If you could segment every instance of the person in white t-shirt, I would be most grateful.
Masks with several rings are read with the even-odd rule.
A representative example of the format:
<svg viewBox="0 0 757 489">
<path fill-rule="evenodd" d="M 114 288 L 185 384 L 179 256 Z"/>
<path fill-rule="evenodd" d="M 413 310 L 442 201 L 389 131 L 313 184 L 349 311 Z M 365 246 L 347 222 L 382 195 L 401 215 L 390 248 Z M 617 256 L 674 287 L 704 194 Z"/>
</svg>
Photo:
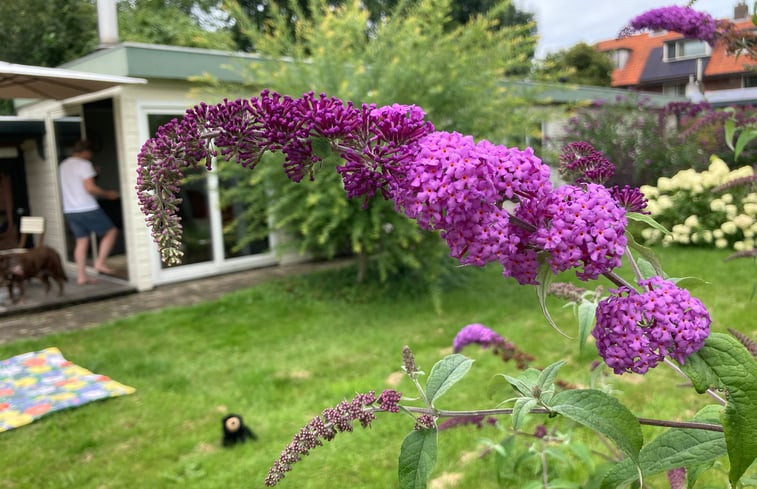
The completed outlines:
<svg viewBox="0 0 757 489">
<path fill-rule="evenodd" d="M 106 260 L 113 248 L 119 231 L 98 204 L 97 198 L 115 200 L 119 198 L 118 191 L 101 189 L 95 182 L 96 172 L 90 160 L 93 155 L 92 146 L 88 141 L 82 140 L 75 143 L 71 156 L 62 161 L 59 167 L 59 174 L 64 216 L 75 238 L 74 258 L 77 269 L 77 284 L 83 285 L 97 282 L 94 278 L 87 275 L 86 266 L 90 235 L 93 231 L 101 238 L 98 253 L 93 266 L 98 272 L 108 274 L 115 272 L 106 265 Z"/>
</svg>

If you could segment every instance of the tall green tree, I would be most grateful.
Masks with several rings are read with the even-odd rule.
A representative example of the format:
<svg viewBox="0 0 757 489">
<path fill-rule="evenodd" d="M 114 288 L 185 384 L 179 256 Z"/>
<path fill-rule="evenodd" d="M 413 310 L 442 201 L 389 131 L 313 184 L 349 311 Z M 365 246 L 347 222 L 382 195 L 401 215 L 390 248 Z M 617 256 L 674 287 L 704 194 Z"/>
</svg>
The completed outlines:
<svg viewBox="0 0 757 489">
<path fill-rule="evenodd" d="M 537 69 L 536 75 L 539 79 L 556 80 L 585 85 L 606 86 L 611 86 L 611 74 L 613 70 L 613 65 L 609 57 L 604 53 L 600 53 L 586 43 L 578 43 L 570 48 L 550 54 L 544 60 L 541 67 Z"/>
<path fill-rule="evenodd" d="M 461 26 L 452 19 L 452 3 L 448 0 L 421 0 L 399 4 L 371 28 L 371 13 L 355 0 L 333 9 L 325 0 L 311 0 L 308 6 L 311 15 L 305 16 L 297 6 L 283 12 L 274 6 L 272 19 L 263 30 L 250 18 L 241 26 L 265 61 L 252 66 L 251 79 L 261 85 L 296 97 L 307 91 L 323 92 L 359 104 L 414 104 L 422 106 L 438 130 L 455 130 L 499 143 L 521 143 L 528 115 L 525 102 L 510 94 L 501 82 L 506 71 L 529 65 L 529 55 L 535 43 L 530 24 L 494 29 L 497 15 L 508 7 L 508 2 L 496 3 L 491 10 Z M 252 181 L 252 186 L 236 187 L 223 197 L 259 211 L 261 202 L 267 202 L 278 226 L 295 235 L 303 248 L 313 253 L 331 255 L 346 251 L 365 258 L 383 277 L 394 271 L 411 269 L 422 270 L 422 279 L 429 278 L 447 253 L 438 237 L 421 231 L 418 226 L 395 212 L 392 203 L 377 198 L 367 203 L 346 200 L 340 179 L 334 170 L 340 160 L 328 159 L 314 181 L 296 185 L 283 181 L 281 168 L 277 165 L 259 165 L 252 176 L 239 168 L 222 171 L 222 177 L 234 181 Z M 237 8 L 231 16 L 244 20 L 243 12 Z M 292 11 L 296 19 L 292 30 Z M 251 239 L 257 230 L 250 229 Z"/>
<path fill-rule="evenodd" d="M 97 20 L 95 6 L 93 0 L 25 0 L 21 1 L 0 1 L 0 60 L 17 63 L 53 67 L 90 52 L 97 46 Z"/>
<path fill-rule="evenodd" d="M 310 4 L 308 0 L 235 0 L 241 10 L 257 29 L 262 30 L 273 21 L 274 17 L 282 16 L 289 19 L 292 29 L 296 24 L 298 14 L 303 14 L 307 17 L 311 18 Z M 485 15 L 494 9 L 500 0 L 466 0 L 451 2 L 449 14 L 453 23 L 463 25 L 467 23 L 478 15 Z M 535 26 L 535 18 L 533 13 L 522 11 L 510 2 L 506 7 L 499 9 L 496 18 L 497 22 L 491 26 L 496 29 L 519 25 L 531 24 Z M 389 16 L 399 3 L 409 5 L 418 0 L 403 1 L 399 0 L 363 0 L 361 4 L 369 14 L 370 25 L 376 25 Z M 250 37 L 244 34 L 239 25 L 233 25 L 232 31 L 240 49 L 247 51 L 254 50 Z M 327 4 L 331 9 L 345 4 L 345 0 L 328 0 Z"/>
<path fill-rule="evenodd" d="M 221 11 L 214 8 L 218 1 L 212 0 L 123 0 L 118 3 L 119 36 L 121 40 L 129 41 L 224 50 L 236 49 L 236 44 L 227 25 L 225 16 L 219 17 Z"/>
</svg>

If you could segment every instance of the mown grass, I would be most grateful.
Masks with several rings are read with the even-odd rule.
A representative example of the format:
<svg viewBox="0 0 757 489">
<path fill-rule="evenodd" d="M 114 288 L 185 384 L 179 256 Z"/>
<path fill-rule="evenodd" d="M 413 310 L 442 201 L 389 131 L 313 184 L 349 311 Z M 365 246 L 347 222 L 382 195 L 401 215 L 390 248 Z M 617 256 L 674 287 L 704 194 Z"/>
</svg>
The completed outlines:
<svg viewBox="0 0 757 489">
<path fill-rule="evenodd" d="M 555 333 L 542 318 L 534 290 L 502 279 L 497 270 L 460 269 L 460 283 L 443 291 L 441 314 L 424 294 L 414 291 L 411 283 L 354 287 L 351 269 L 284 279 L 239 291 L 212 302 L 132 316 L 93 329 L 0 345 L 0 358 L 52 346 L 60 348 L 68 360 L 137 388 L 135 394 L 53 414 L 28 426 L 0 434 L 0 488 L 148 488 L 177 487 L 206 488 L 261 487 L 267 470 L 294 433 L 322 409 L 360 392 L 393 386 L 412 395 L 411 385 L 400 373 L 402 345 L 410 344 L 421 367 L 428 372 L 435 361 L 451 351 L 451 340 L 462 325 L 477 321 L 490 326 L 537 358 L 533 366 L 545 366 L 563 357 L 568 361 L 559 378 L 581 386 L 588 385 L 590 364 L 597 358 L 593 346 L 580 355 L 575 342 Z M 305 458 L 278 486 L 284 488 L 396 488 L 396 461 L 402 439 L 413 423 L 403 415 L 381 415 L 370 429 L 343 435 Z M 755 339 L 757 302 L 748 300 L 755 277 L 755 264 L 746 260 L 722 263 L 726 253 L 702 250 L 661 249 L 662 260 L 671 276 L 698 275 L 711 283 L 692 291 L 710 308 L 716 332 L 733 326 Z M 660 366 L 645 376 L 626 375 L 609 380 L 621 400 L 639 416 L 684 420 L 710 401 L 689 389 L 676 387 L 681 381 L 676 374 Z M 457 488 L 515 487 L 498 482 L 495 455 L 478 458 L 480 438 L 501 438 L 495 427 L 456 429 L 442 432 L 435 477 L 442 476 Z M 498 400 L 489 399 L 485 387 L 495 372 L 517 373 L 517 369 L 486 352 L 471 347 L 464 352 L 478 360 L 467 378 L 441 399 L 437 407 L 452 409 L 492 407 Z M 259 441 L 228 449 L 220 448 L 220 418 L 228 411 L 242 414 L 259 436 Z M 571 333 L 576 321 L 558 300 L 549 298 L 552 315 Z M 557 422 L 534 416 L 526 427 Z"/>
</svg>

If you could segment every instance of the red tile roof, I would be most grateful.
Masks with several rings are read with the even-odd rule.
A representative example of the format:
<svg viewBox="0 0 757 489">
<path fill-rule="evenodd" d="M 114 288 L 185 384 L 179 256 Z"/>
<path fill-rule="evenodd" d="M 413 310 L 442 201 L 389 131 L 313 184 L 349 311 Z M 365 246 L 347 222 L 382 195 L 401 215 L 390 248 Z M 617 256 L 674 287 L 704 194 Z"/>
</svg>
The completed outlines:
<svg viewBox="0 0 757 489">
<path fill-rule="evenodd" d="M 681 34 L 673 32 L 665 32 L 660 34 L 641 33 L 623 38 L 601 41 L 595 44 L 595 49 L 601 52 L 623 49 L 629 49 L 630 53 L 627 63 L 623 68 L 614 70 L 612 74 L 612 87 L 634 86 L 639 84 L 641 76 L 648 58 L 654 48 L 662 47 L 665 41 L 683 39 Z M 757 66 L 757 61 L 744 55 L 738 57 L 726 54 L 725 46 L 721 43 L 717 43 L 713 48 L 704 74 L 706 77 L 745 72 L 747 65 Z M 736 22 L 736 27 L 746 29 L 754 26 L 750 20 Z"/>
</svg>

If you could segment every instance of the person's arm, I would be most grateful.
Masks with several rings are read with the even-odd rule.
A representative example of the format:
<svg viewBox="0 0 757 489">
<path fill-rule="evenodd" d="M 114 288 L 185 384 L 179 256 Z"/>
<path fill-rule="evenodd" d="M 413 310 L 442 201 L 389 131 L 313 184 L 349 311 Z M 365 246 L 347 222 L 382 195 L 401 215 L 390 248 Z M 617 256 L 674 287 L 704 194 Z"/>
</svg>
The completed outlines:
<svg viewBox="0 0 757 489">
<path fill-rule="evenodd" d="M 98 186 L 95 182 L 94 177 L 89 177 L 84 180 L 84 187 L 86 191 L 92 195 L 97 198 L 101 198 L 109 200 L 115 200 L 119 198 L 119 193 L 114 190 L 105 190 Z"/>
</svg>

